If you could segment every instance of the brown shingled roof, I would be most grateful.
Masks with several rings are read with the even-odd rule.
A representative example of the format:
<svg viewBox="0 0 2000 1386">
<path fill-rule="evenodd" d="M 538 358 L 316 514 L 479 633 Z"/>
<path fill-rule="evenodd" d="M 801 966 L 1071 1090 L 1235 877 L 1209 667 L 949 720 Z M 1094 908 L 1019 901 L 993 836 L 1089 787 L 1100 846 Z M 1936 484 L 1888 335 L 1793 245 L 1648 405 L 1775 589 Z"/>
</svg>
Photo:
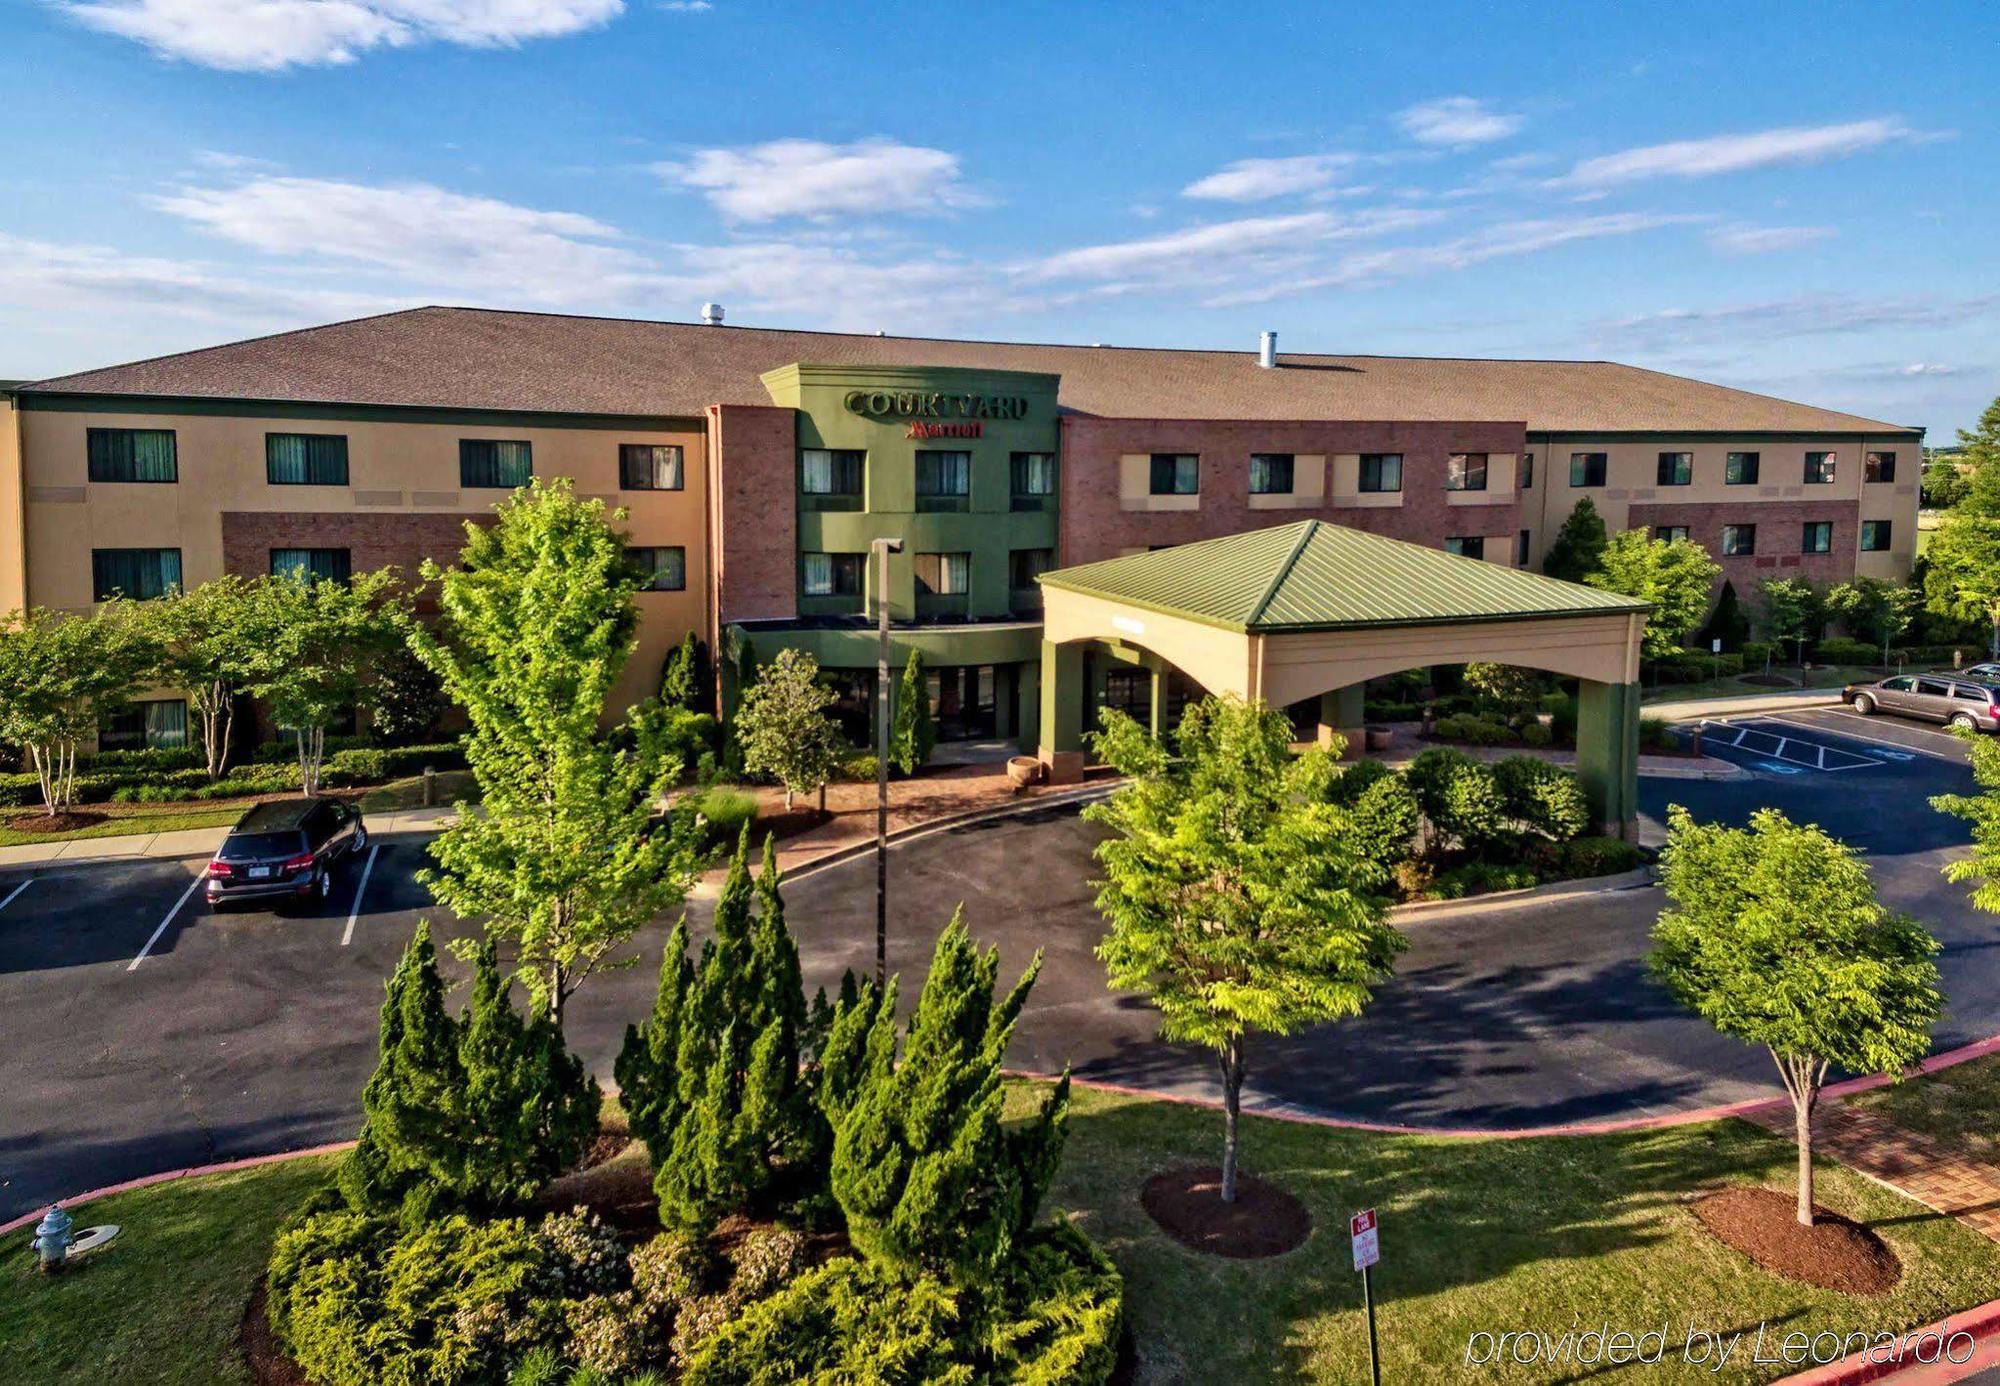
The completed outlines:
<svg viewBox="0 0 2000 1386">
<path fill-rule="evenodd" d="M 1061 407 L 1073 413 L 1111 417 L 1307 420 L 1522 420 L 1531 431 L 1833 431 L 1909 431 L 1897 425 L 1610 362 L 1344 356 L 1282 353 L 1278 370 L 1258 367 L 1255 352 L 1043 345 L 778 330 L 428 306 L 39 381 L 28 391 L 658 416 L 697 416 L 708 404 L 769 404 L 759 375 L 789 363 L 955 366 L 1059 373 Z"/>
</svg>

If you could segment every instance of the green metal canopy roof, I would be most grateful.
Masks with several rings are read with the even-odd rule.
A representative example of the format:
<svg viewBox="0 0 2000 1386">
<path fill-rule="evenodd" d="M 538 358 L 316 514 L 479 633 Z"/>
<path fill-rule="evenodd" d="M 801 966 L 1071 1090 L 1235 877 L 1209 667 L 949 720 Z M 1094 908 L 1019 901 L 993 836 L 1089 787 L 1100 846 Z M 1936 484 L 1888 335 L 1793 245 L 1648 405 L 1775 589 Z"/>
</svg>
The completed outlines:
<svg viewBox="0 0 2000 1386">
<path fill-rule="evenodd" d="M 1310 520 L 1047 572 L 1038 579 L 1046 587 L 1096 596 L 1233 630 L 1271 632 L 1596 615 L 1651 610 L 1648 602 L 1317 520 Z"/>
</svg>

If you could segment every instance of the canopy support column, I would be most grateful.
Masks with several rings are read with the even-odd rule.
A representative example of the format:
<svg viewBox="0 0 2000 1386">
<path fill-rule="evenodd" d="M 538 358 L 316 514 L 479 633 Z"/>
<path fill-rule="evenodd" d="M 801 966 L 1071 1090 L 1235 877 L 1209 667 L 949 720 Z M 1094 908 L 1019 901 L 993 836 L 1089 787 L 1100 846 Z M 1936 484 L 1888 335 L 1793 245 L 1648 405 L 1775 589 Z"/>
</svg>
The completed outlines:
<svg viewBox="0 0 2000 1386">
<path fill-rule="evenodd" d="M 1041 663 L 1040 755 L 1050 784 L 1078 783 L 1082 779 L 1085 761 L 1082 724 L 1085 698 L 1085 646 L 1081 643 L 1058 644 L 1043 640 Z"/>
<path fill-rule="evenodd" d="M 1321 747 L 1330 746 L 1335 734 L 1344 740 L 1343 759 L 1356 759 L 1365 748 L 1364 709 L 1365 683 L 1356 683 L 1321 693 L 1317 741 Z"/>
<path fill-rule="evenodd" d="M 1577 736 L 1577 771 L 1587 797 L 1596 831 L 1630 841 L 1637 841 L 1637 775 L 1641 690 L 1638 683 L 1605 683 L 1586 680 L 1580 682 Z"/>
</svg>

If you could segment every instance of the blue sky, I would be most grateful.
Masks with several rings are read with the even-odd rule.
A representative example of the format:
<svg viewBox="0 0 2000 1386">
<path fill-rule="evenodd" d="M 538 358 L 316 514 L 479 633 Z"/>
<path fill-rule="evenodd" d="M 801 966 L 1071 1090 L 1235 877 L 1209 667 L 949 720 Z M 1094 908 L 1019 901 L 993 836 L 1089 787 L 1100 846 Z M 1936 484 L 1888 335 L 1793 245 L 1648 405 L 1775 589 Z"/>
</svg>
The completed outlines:
<svg viewBox="0 0 2000 1386">
<path fill-rule="evenodd" d="M 1062 341 L 1250 348 L 1265 327 L 1288 349 L 1400 354 L 1613 357 L 1925 426 L 1943 443 L 2000 390 L 2000 140 L 1991 93 L 2000 11 L 1993 4 L 1233 6 L 1173 4 L 825 5 L 719 0 L 15 0 L 0 9 L 9 155 L 0 167 L 0 376 L 32 377 L 416 303 L 444 302 L 683 319 L 714 298 L 741 324 Z"/>
</svg>

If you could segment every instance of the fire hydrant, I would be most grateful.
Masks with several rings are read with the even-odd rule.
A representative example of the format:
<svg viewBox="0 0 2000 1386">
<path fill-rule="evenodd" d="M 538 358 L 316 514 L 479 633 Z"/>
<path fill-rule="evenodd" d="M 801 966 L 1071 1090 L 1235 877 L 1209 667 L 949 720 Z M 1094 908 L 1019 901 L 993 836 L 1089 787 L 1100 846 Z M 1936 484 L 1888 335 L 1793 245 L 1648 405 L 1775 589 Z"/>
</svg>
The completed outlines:
<svg viewBox="0 0 2000 1386">
<path fill-rule="evenodd" d="M 58 1203 L 51 1206 L 37 1227 L 33 1244 L 38 1256 L 39 1269 L 45 1273 L 54 1274 L 62 1269 L 70 1248 L 73 1219 Z"/>
</svg>

